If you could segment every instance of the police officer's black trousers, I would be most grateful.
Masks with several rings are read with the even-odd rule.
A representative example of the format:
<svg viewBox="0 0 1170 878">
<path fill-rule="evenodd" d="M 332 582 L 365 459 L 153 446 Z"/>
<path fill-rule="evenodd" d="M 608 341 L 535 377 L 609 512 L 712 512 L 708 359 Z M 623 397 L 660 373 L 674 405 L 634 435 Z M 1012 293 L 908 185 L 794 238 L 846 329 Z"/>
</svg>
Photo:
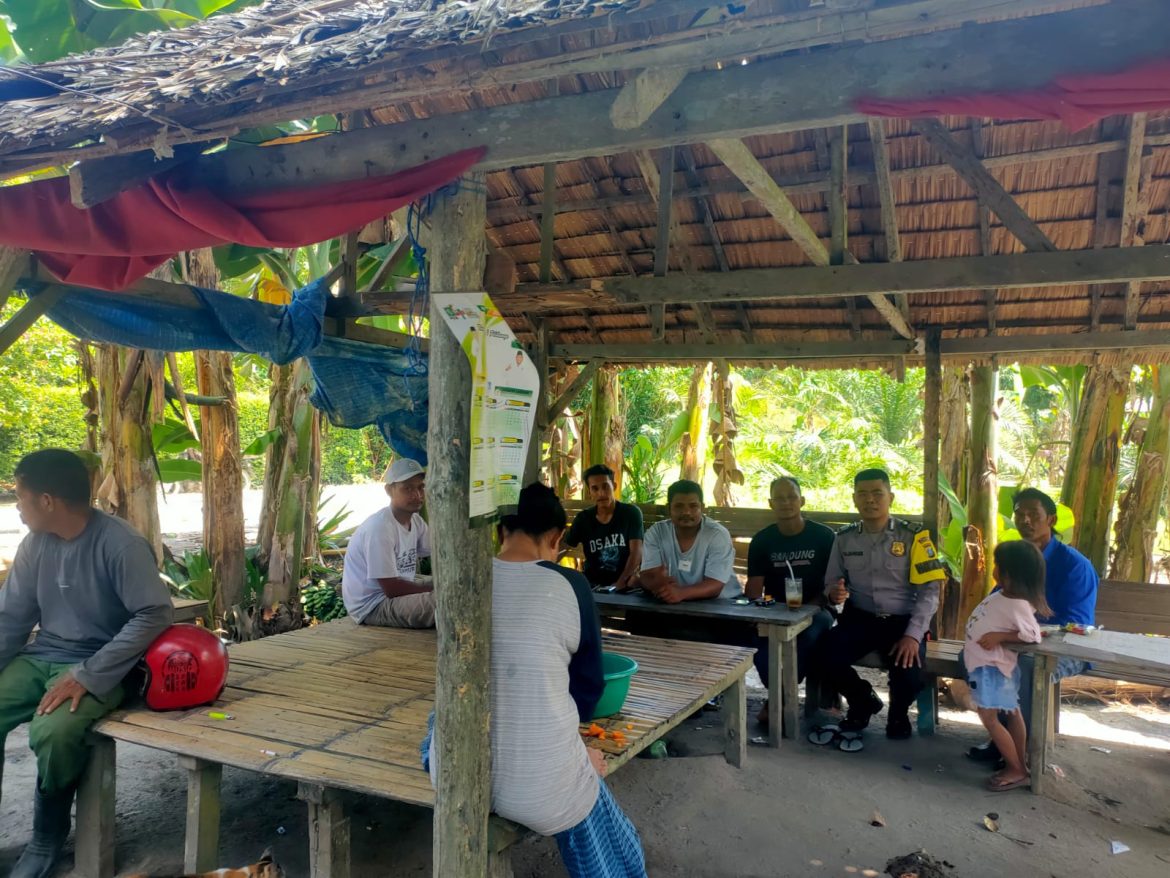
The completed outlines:
<svg viewBox="0 0 1170 878">
<path fill-rule="evenodd" d="M 890 704 L 889 716 L 904 716 L 922 688 L 921 667 L 916 665 L 908 668 L 895 668 L 889 654 L 893 646 L 904 635 L 910 617 L 905 615 L 880 617 L 846 605 L 844 612 L 838 619 L 838 624 L 821 638 L 817 666 L 821 677 L 853 706 L 862 704 L 873 688 L 853 669 L 853 664 L 872 651 L 881 655 L 889 672 Z M 920 660 L 925 658 L 925 638 L 919 648 Z"/>
</svg>

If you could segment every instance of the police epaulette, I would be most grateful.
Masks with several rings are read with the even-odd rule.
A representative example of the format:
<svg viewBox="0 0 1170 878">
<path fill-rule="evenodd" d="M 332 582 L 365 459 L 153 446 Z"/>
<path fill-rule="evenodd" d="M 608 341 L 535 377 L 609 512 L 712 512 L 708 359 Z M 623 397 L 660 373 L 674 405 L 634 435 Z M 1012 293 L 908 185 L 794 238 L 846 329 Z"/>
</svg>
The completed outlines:
<svg viewBox="0 0 1170 878">
<path fill-rule="evenodd" d="M 902 519 L 896 519 L 897 524 L 913 533 L 919 533 L 925 529 L 925 525 L 921 523 L 912 522 Z"/>
<path fill-rule="evenodd" d="M 834 532 L 837 534 L 844 534 L 854 530 L 860 532 L 863 523 L 859 520 L 845 525 L 839 528 Z"/>
</svg>

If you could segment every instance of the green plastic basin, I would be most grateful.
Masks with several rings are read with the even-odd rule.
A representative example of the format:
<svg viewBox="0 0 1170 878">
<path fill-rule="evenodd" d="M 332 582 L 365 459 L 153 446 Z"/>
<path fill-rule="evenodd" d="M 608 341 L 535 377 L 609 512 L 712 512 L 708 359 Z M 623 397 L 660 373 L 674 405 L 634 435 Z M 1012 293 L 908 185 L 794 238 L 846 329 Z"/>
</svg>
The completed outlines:
<svg viewBox="0 0 1170 878">
<path fill-rule="evenodd" d="M 593 719 L 611 716 L 620 712 L 628 693 L 631 679 L 638 669 L 637 662 L 628 657 L 615 653 L 605 652 L 603 656 L 603 675 L 605 683 L 602 695 L 595 709 Z"/>
</svg>

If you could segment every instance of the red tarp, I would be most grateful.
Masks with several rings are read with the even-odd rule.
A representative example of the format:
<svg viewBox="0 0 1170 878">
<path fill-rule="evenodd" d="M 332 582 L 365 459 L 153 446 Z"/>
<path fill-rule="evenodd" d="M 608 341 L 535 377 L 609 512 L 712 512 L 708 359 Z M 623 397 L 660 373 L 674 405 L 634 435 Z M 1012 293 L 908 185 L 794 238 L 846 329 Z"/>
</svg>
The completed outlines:
<svg viewBox="0 0 1170 878">
<path fill-rule="evenodd" d="M 1014 92 L 990 93 L 905 100 L 862 99 L 856 105 L 859 111 L 869 115 L 893 117 L 918 117 L 950 115 L 1010 120 L 1058 120 L 1071 130 L 1079 130 L 1107 116 L 1170 109 L 1170 59 L 1146 63 L 1117 74 L 1093 74 L 1061 76 L 1043 88 Z"/>
<path fill-rule="evenodd" d="M 69 283 L 111 291 L 125 288 L 179 252 L 231 243 L 260 247 L 298 247 L 335 237 L 374 221 L 456 179 L 484 155 L 484 147 L 454 154 L 387 176 L 299 189 L 244 195 L 215 192 L 185 183 L 183 167 L 174 169 L 90 209 L 78 209 L 71 204 L 68 178 L 61 178 L 0 189 L 0 244 L 32 250 L 54 275 Z"/>
</svg>

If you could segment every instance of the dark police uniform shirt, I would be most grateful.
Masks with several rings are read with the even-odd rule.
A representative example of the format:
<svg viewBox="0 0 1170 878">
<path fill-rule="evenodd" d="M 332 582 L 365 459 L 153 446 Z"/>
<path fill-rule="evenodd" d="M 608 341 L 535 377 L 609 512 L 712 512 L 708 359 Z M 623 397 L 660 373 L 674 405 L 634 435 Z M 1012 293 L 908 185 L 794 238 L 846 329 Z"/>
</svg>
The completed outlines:
<svg viewBox="0 0 1170 878">
<path fill-rule="evenodd" d="M 585 560 L 583 573 L 593 585 L 612 585 L 618 580 L 630 557 L 630 540 L 644 540 L 643 514 L 637 506 L 616 501 L 613 516 L 608 523 L 598 521 L 596 507 L 583 510 L 576 515 L 565 539 L 565 545 L 571 547 L 582 546 Z"/>
<path fill-rule="evenodd" d="M 826 592 L 843 576 L 847 579 L 849 591 L 848 606 L 879 616 L 910 616 L 905 634 L 921 641 L 938 607 L 940 586 L 946 574 L 928 533 L 922 526 L 892 517 L 883 531 L 873 534 L 865 532 L 860 520 L 837 531 L 825 576 Z"/>
<path fill-rule="evenodd" d="M 775 523 L 765 528 L 752 537 L 748 552 L 748 577 L 762 576 L 764 580 L 764 592 L 781 601 L 784 596 L 784 583 L 789 575 L 789 563 L 794 575 L 802 580 L 805 604 L 818 604 L 822 602 L 825 575 L 834 541 L 834 531 L 825 525 L 806 519 L 802 532 L 791 536 L 783 535 Z"/>
</svg>

